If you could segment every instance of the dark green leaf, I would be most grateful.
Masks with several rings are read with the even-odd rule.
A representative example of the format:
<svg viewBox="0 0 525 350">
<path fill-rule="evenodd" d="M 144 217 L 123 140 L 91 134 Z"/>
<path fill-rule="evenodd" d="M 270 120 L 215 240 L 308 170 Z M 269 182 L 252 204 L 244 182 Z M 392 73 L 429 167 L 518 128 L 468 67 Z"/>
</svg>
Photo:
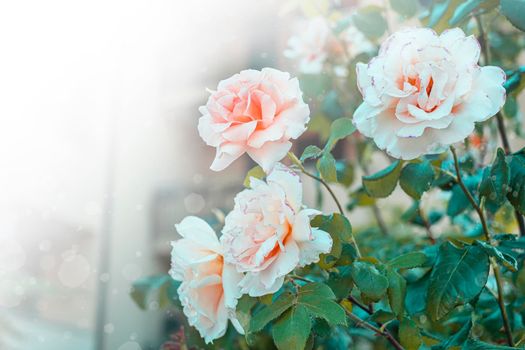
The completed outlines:
<svg viewBox="0 0 525 350">
<path fill-rule="evenodd" d="M 312 219 L 311 224 L 313 227 L 317 227 L 322 230 L 329 233 L 332 237 L 344 242 L 348 243 L 352 242 L 352 227 L 348 219 L 344 216 L 338 213 L 334 213 L 329 215 L 319 215 Z"/>
<path fill-rule="evenodd" d="M 415 281 L 407 285 L 407 293 L 405 305 L 405 310 L 411 315 L 422 313 L 426 309 L 427 299 L 427 293 L 429 284 L 430 276 L 429 272 L 422 277 Z"/>
<path fill-rule="evenodd" d="M 434 179 L 434 169 L 429 161 L 425 161 L 421 163 L 412 163 L 408 164 L 402 169 L 399 180 L 401 188 L 410 196 L 416 199 L 420 199 L 422 194 L 430 188 Z"/>
<path fill-rule="evenodd" d="M 485 169 L 479 189 L 480 197 L 485 196 L 490 201 L 499 206 L 504 202 L 510 178 L 509 168 L 505 158 L 505 153 L 500 147 L 497 151 L 497 155 L 495 160 L 491 167 Z"/>
<path fill-rule="evenodd" d="M 477 8 L 480 4 L 484 2 L 484 0 L 468 0 L 466 1 L 465 1 L 457 7 L 456 8 L 452 17 L 449 21 L 450 26 L 455 26 L 465 19 L 471 12 Z"/>
<path fill-rule="evenodd" d="M 402 165 L 401 161 L 397 160 L 386 168 L 372 175 L 367 176 L 363 176 L 362 180 L 364 188 L 370 196 L 378 198 L 383 198 L 387 197 L 392 193 L 396 186 L 400 175 Z"/>
<path fill-rule="evenodd" d="M 348 188 L 352 185 L 354 178 L 354 169 L 352 164 L 346 162 L 342 162 L 338 161 L 336 164 L 337 178 L 337 182 L 344 186 Z"/>
<path fill-rule="evenodd" d="M 237 319 L 243 328 L 243 329 L 248 331 L 250 328 L 251 311 L 254 306 L 257 302 L 257 298 L 250 297 L 247 295 L 243 295 L 238 301 L 235 311 L 236 313 Z"/>
<path fill-rule="evenodd" d="M 317 295 L 313 294 L 309 294 L 305 295 L 300 294 L 298 298 L 298 303 L 306 307 L 309 312 L 313 317 L 322 318 L 328 322 L 333 325 L 346 325 L 346 315 L 344 309 L 338 304 L 334 301 L 330 299 L 321 297 Z"/>
<path fill-rule="evenodd" d="M 473 339 L 468 339 L 463 345 L 461 349 L 462 350 L 508 350 L 517 349 L 519 348 L 504 346 L 500 346 L 483 342 L 479 340 Z"/>
<path fill-rule="evenodd" d="M 301 156 L 300 159 L 301 162 L 304 162 L 305 160 L 318 158 L 322 154 L 322 150 L 318 147 L 314 145 L 310 145 L 306 147 Z"/>
<path fill-rule="evenodd" d="M 459 248 L 453 245 L 449 242 L 445 242 L 440 247 L 437 260 L 431 274 L 428 292 L 427 310 L 432 320 L 439 320 L 457 306 L 467 303 L 476 297 L 481 291 L 485 285 L 488 277 L 489 267 L 489 262 L 488 257 L 482 248 L 476 245 Z"/>
<path fill-rule="evenodd" d="M 420 252 L 411 252 L 399 256 L 391 260 L 387 263 L 390 267 L 395 268 L 405 269 L 409 269 L 422 266 L 427 261 L 427 257 L 424 253 Z"/>
<path fill-rule="evenodd" d="M 409 318 L 405 318 L 400 322 L 399 329 L 399 336 L 401 345 L 407 350 L 418 350 L 422 343 L 422 340 L 420 332 L 417 326 L 414 321 Z"/>
<path fill-rule="evenodd" d="M 476 240 L 475 244 L 480 246 L 488 255 L 495 258 L 497 262 L 511 271 L 516 272 L 518 267 L 516 259 L 510 255 L 502 252 L 496 247 L 489 244 L 487 242 Z"/>
<path fill-rule="evenodd" d="M 470 331 L 472 327 L 472 320 L 470 320 L 462 326 L 460 330 L 441 344 L 441 348 L 444 349 L 449 349 L 449 348 L 457 346 L 461 346 L 467 339 L 470 333 Z"/>
<path fill-rule="evenodd" d="M 500 10 L 503 15 L 517 28 L 525 32 L 525 0 L 500 0 Z"/>
<path fill-rule="evenodd" d="M 380 273 L 372 264 L 364 262 L 354 262 L 351 266 L 350 272 L 355 284 L 364 296 L 374 301 L 380 300 L 385 294 L 388 287 L 388 279 Z"/>
<path fill-rule="evenodd" d="M 368 318 L 372 321 L 378 323 L 385 323 L 392 320 L 396 317 L 393 313 L 383 310 L 380 310 L 382 309 L 376 311 Z"/>
<path fill-rule="evenodd" d="M 264 328 L 268 323 L 278 317 L 291 307 L 294 301 L 294 297 L 289 294 L 285 295 L 281 295 L 277 300 L 275 300 L 272 304 L 265 306 L 252 317 L 249 328 L 250 332 L 257 332 Z"/>
<path fill-rule="evenodd" d="M 311 331 L 311 321 L 307 308 L 301 305 L 297 305 L 285 312 L 273 326 L 272 334 L 275 344 L 279 350 L 303 350 L 305 346 Z"/>
<path fill-rule="evenodd" d="M 321 158 L 317 162 L 317 168 L 321 176 L 325 181 L 330 182 L 337 182 L 336 162 L 334 158 L 330 152 L 324 152 Z"/>
<path fill-rule="evenodd" d="M 512 204 L 516 210 L 522 214 L 525 214 L 525 148 L 512 155 L 509 155 L 507 159 L 510 171 L 509 192 L 508 190 L 507 197 Z"/>
<path fill-rule="evenodd" d="M 402 317 L 404 313 L 404 307 L 406 292 L 406 280 L 398 273 L 392 268 L 388 268 L 386 271 L 386 275 L 388 280 L 388 286 L 387 293 L 390 306 L 392 310 L 396 315 L 398 317 Z"/>
</svg>

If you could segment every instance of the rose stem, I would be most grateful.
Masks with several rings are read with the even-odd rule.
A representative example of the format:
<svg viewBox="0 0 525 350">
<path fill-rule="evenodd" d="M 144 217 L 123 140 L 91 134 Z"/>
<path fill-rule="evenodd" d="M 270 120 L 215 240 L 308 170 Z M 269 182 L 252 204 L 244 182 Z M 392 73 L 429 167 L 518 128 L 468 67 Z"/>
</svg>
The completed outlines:
<svg viewBox="0 0 525 350">
<path fill-rule="evenodd" d="M 483 54 L 484 58 L 484 64 L 489 65 L 491 61 L 490 48 L 488 44 L 487 37 L 483 27 L 481 16 L 479 14 L 475 16 L 478 29 L 480 35 L 479 39 Z M 504 150 L 507 155 L 511 153 L 510 145 L 506 131 L 503 115 L 500 110 L 496 115 L 497 125 L 502 144 Z M 515 209 L 515 216 L 518 224 L 520 236 L 525 236 L 525 222 L 522 215 Z"/>
<path fill-rule="evenodd" d="M 298 166 L 302 173 L 309 177 L 316 180 L 324 186 L 330 194 L 337 206 L 341 215 L 345 216 L 343 208 L 340 203 L 335 194 L 329 185 L 321 178 L 315 175 L 310 173 L 306 170 L 302 164 L 293 153 L 289 152 L 288 156 L 293 163 Z M 357 256 L 360 257 L 362 256 L 359 247 L 352 231 L 351 235 L 351 239 L 356 251 Z"/>
<path fill-rule="evenodd" d="M 476 202 L 462 180 L 459 164 L 455 148 L 451 145 L 450 147 L 454 160 L 454 164 L 457 176 L 457 182 L 463 191 L 467 198 L 478 214 L 481 222 L 485 238 L 488 244 L 492 244 L 490 234 L 484 213 L 481 207 Z M 495 278 L 496 280 L 498 296 L 498 302 L 502 317 L 507 341 L 509 346 L 514 346 L 514 342 L 512 337 L 512 333 L 507 313 L 504 302 L 503 289 L 501 277 L 501 273 L 497 264 L 491 257 L 490 259 L 491 265 L 493 269 Z"/>
<path fill-rule="evenodd" d="M 363 320 L 354 314 L 345 309 L 346 312 L 349 317 L 356 322 L 357 326 L 359 326 L 371 330 L 384 337 L 398 350 L 404 350 L 404 348 L 398 342 L 391 334 L 386 328 L 383 332 L 382 330 Z"/>
</svg>

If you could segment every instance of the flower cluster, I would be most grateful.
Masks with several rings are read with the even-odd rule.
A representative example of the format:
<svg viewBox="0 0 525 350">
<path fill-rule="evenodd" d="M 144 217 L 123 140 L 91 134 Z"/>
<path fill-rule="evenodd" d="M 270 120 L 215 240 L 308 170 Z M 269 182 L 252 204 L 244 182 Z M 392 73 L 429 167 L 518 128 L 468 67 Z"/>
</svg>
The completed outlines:
<svg viewBox="0 0 525 350">
<path fill-rule="evenodd" d="M 251 177 L 251 187 L 239 193 L 235 199 L 235 208 L 227 215 L 220 242 L 211 227 L 201 219 L 194 217 L 187 217 L 175 227 L 183 238 L 173 242 L 171 275 L 174 279 L 182 282 L 178 290 L 180 300 L 190 325 L 196 327 L 204 339 L 209 342 L 225 334 L 229 318 L 239 332 L 244 332 L 235 316 L 235 306 L 240 295 L 260 296 L 276 292 L 283 284 L 285 276 L 296 268 L 318 261 L 320 253 L 328 253 L 332 246 L 332 239 L 328 233 L 310 226 L 310 218 L 319 211 L 305 208 L 302 204 L 302 189 L 299 176 L 278 162 L 267 176 L 266 182 Z"/>
<path fill-rule="evenodd" d="M 173 242 L 171 276 L 181 283 L 178 292 L 184 313 L 207 343 L 225 335 L 229 320 L 240 333 L 244 331 L 236 316 L 237 301 L 244 294 L 255 297 L 276 293 L 283 286 L 286 276 L 296 269 L 319 261 L 321 254 L 331 253 L 336 241 L 330 234 L 311 225 L 310 220 L 321 212 L 303 206 L 303 190 L 299 175 L 292 169 L 280 163 L 292 146 L 291 142 L 305 132 L 310 116 L 309 106 L 304 102 L 298 80 L 287 73 L 270 68 L 259 70 L 245 70 L 221 82 L 201 110 L 198 128 L 201 137 L 207 144 L 216 148 L 216 155 L 210 169 L 221 171 L 246 152 L 265 172 L 266 180 L 250 178 L 250 186 L 236 195 L 233 208 L 227 216 L 219 238 L 214 230 L 204 221 L 196 217 L 187 217 L 175 227 L 182 238 Z M 321 178 L 307 174 L 319 180 L 333 194 L 326 182 L 337 181 L 335 158 L 330 154 L 334 142 L 354 132 L 353 123 L 360 133 L 373 139 L 376 145 L 395 159 L 413 159 L 423 155 L 441 153 L 449 146 L 470 136 L 477 122 L 485 121 L 499 111 L 505 102 L 504 73 L 499 67 L 478 66 L 480 48 L 477 40 L 457 28 L 445 31 L 439 35 L 430 29 L 412 28 L 393 33 L 381 46 L 378 55 L 367 64 L 358 63 L 356 70 L 358 88 L 364 99 L 354 113 L 352 123 L 347 119 L 332 125 L 332 134 L 325 148 L 312 147 L 306 158 L 319 158 L 318 167 Z M 307 73 L 320 73 L 329 56 L 339 49 L 356 54 L 361 50 L 370 51 L 374 48 L 355 28 L 350 27 L 335 36 L 325 20 L 318 18 L 311 21 L 303 35 L 291 38 L 286 55 L 299 61 L 300 70 Z M 401 185 L 410 196 L 420 199 L 422 193 L 429 189 L 434 179 L 434 171 L 427 161 L 408 165 L 409 171 L 420 173 L 425 180 L 414 179 L 422 183 Z M 385 197 L 393 191 L 397 183 L 397 178 L 380 188 L 379 184 L 365 189 L 371 197 Z M 388 170 L 398 176 L 403 162 L 395 162 Z M 300 170 L 305 171 L 300 161 L 292 157 Z M 381 177 L 369 177 L 366 181 L 379 181 Z M 331 165 L 332 169 L 328 177 L 323 172 Z M 353 236 L 357 257 L 360 253 Z M 345 212 L 336 200 L 343 217 Z M 381 273 L 373 268 L 372 276 Z M 369 300 L 378 300 L 374 294 Z"/>
</svg>

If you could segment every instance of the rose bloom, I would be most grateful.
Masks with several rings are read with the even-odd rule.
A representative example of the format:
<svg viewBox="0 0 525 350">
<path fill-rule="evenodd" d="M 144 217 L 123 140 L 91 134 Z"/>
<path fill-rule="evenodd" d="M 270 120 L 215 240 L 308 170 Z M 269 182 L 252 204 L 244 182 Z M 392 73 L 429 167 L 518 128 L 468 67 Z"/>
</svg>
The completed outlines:
<svg viewBox="0 0 525 350">
<path fill-rule="evenodd" d="M 491 66 L 479 67 L 480 45 L 473 36 L 466 37 L 462 30 L 458 28 L 445 31 L 439 37 L 432 29 L 420 28 L 401 30 L 389 37 L 381 46 L 378 56 L 371 60 L 368 65 L 361 63 L 357 64 L 357 74 L 358 86 L 363 96 L 364 101 L 354 113 L 354 123 L 359 131 L 366 136 L 373 138 L 377 146 L 393 157 L 410 160 L 425 154 L 434 154 L 443 152 L 449 145 L 463 140 L 471 134 L 474 129 L 475 123 L 484 121 L 497 113 L 505 102 L 505 90 L 502 85 L 505 79 L 505 74 L 500 68 Z"/>
<path fill-rule="evenodd" d="M 332 240 L 328 233 L 310 226 L 310 216 L 320 213 L 316 210 L 304 208 L 302 204 L 302 187 L 298 175 L 279 163 L 268 176 L 266 182 L 251 177 L 251 188 L 243 190 L 236 196 L 234 208 L 226 217 L 221 239 L 225 252 L 225 260 L 235 265 L 238 271 L 246 273 L 240 284 L 242 293 L 247 293 L 251 296 L 259 296 L 276 292 L 282 286 L 285 276 L 297 267 L 319 261 L 319 254 L 331 252 Z"/>
<path fill-rule="evenodd" d="M 308 74 L 316 74 L 321 73 L 325 62 L 327 58 L 327 51 L 326 47 L 332 35 L 331 30 L 326 20 L 321 17 L 316 17 L 305 23 L 304 28 L 300 32 L 300 34 L 292 36 L 288 41 L 288 48 L 284 53 L 285 57 L 298 61 L 298 68 L 300 72 Z"/>
<path fill-rule="evenodd" d="M 309 120 L 309 106 L 302 100 L 302 95 L 297 78 L 291 79 L 288 73 L 269 68 L 265 68 L 261 71 L 253 70 L 245 70 L 219 83 L 217 90 L 212 92 L 206 105 L 199 108 L 202 114 L 198 127 L 200 135 L 207 144 L 216 148 L 216 157 L 211 166 L 212 170 L 219 171 L 224 169 L 245 152 L 268 173 L 273 165 L 284 157 L 291 147 L 290 139 L 297 139 L 306 129 L 306 125 Z"/>
<path fill-rule="evenodd" d="M 227 329 L 229 318 L 237 330 L 243 335 L 243 330 L 235 316 L 235 307 L 240 296 L 238 284 L 243 275 L 238 273 L 233 266 L 224 262 L 221 245 L 213 229 L 203 220 L 196 217 L 191 216 L 184 219 L 176 227 L 182 238 L 172 243 L 172 267 L 169 274 L 176 280 L 182 281 L 178 289 L 179 298 L 183 307 L 183 311 L 187 318 L 190 325 L 195 327 L 207 343 L 224 335 Z"/>
</svg>

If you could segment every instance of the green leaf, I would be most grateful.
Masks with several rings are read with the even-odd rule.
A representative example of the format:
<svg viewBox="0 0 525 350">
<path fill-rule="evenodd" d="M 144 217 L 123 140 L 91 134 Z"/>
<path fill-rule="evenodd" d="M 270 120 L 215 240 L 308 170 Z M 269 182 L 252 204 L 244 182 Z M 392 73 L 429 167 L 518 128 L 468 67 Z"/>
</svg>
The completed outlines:
<svg viewBox="0 0 525 350">
<path fill-rule="evenodd" d="M 508 186 L 510 178 L 509 168 L 507 164 L 504 151 L 500 148 L 497 151 L 496 159 L 492 165 L 484 170 L 482 180 L 480 184 L 479 191 L 480 198 L 484 196 L 490 201 L 499 206 L 505 201 Z"/>
<path fill-rule="evenodd" d="M 334 213 L 329 215 L 319 215 L 314 218 L 315 221 L 312 222 L 312 226 L 317 227 L 322 230 L 329 233 L 332 237 L 336 237 L 343 242 L 348 243 L 352 242 L 352 226 L 348 219 L 343 215 L 338 213 Z"/>
<path fill-rule="evenodd" d="M 468 339 L 463 345 L 461 349 L 462 350 L 508 350 L 519 349 L 515 347 L 501 346 L 500 346 L 483 342 L 479 340 L 475 339 Z"/>
<path fill-rule="evenodd" d="M 317 168 L 321 176 L 325 181 L 330 182 L 337 182 L 336 162 L 334 158 L 330 152 L 324 152 L 322 157 L 317 161 Z"/>
<path fill-rule="evenodd" d="M 398 317 L 402 317 L 404 313 L 404 306 L 406 294 L 406 280 L 397 272 L 391 268 L 387 268 L 386 274 L 388 281 L 388 286 L 387 293 L 390 306 L 392 310 L 396 315 Z"/>
<path fill-rule="evenodd" d="M 409 18 L 415 15 L 417 11 L 418 7 L 418 1 L 416 0 L 390 0 L 390 2 L 392 9 L 401 15 L 407 18 Z"/>
<path fill-rule="evenodd" d="M 451 337 L 447 339 L 441 344 L 441 348 L 444 349 L 448 349 L 452 347 L 456 347 L 461 345 L 462 344 L 467 340 L 470 333 L 470 331 L 472 327 L 472 320 L 470 320 L 462 326 L 460 330 Z"/>
<path fill-rule="evenodd" d="M 244 187 L 249 188 L 250 186 L 250 180 L 252 177 L 258 179 L 263 179 L 266 175 L 263 169 L 259 166 L 255 166 L 248 171 L 246 175 L 243 183 Z"/>
<path fill-rule="evenodd" d="M 422 266 L 427 261 L 427 257 L 424 253 L 420 252 L 411 252 L 399 256 L 391 260 L 387 263 L 390 267 L 394 268 L 405 269 L 409 269 Z"/>
<path fill-rule="evenodd" d="M 257 302 L 257 298 L 250 297 L 247 295 L 243 295 L 238 301 L 235 311 L 236 313 L 237 319 L 243 328 L 243 329 L 248 331 L 250 328 L 251 311 L 254 306 Z"/>
<path fill-rule="evenodd" d="M 294 297 L 290 294 L 283 294 L 273 303 L 264 307 L 252 317 L 249 328 L 250 332 L 257 332 L 261 330 L 271 321 L 278 317 L 291 307 L 294 301 Z"/>
<path fill-rule="evenodd" d="M 468 208 L 472 208 L 470 202 L 460 186 L 457 184 L 452 187 L 452 194 L 449 200 L 447 208 L 447 215 L 452 217 L 456 216 L 460 214 Z M 476 198 L 476 190 L 479 184 L 479 176 L 470 176 L 463 178 L 464 183 L 466 187 L 470 192 L 473 198 Z"/>
<path fill-rule="evenodd" d="M 333 300 L 335 300 L 335 296 L 332 290 L 327 285 L 320 283 L 310 283 L 301 288 L 298 294 L 297 303 L 305 306 L 312 316 L 325 319 L 328 322 L 333 325 L 346 325 L 346 315 L 344 309 Z"/>
<path fill-rule="evenodd" d="M 141 309 L 145 310 L 150 309 L 153 304 L 157 305 L 158 308 L 162 308 L 172 303 L 176 302 L 174 298 L 177 293 L 171 293 L 175 295 L 169 295 L 171 291 L 176 290 L 180 282 L 173 280 L 170 275 L 162 274 L 164 275 L 159 275 L 144 277 L 134 282 L 131 289 L 130 296 Z"/>
<path fill-rule="evenodd" d="M 369 195 L 376 198 L 383 198 L 387 197 L 392 193 L 396 186 L 400 175 L 402 164 L 401 160 L 397 160 L 386 168 L 374 174 L 367 176 L 362 177 L 363 186 Z"/>
<path fill-rule="evenodd" d="M 300 161 L 303 162 L 306 160 L 311 159 L 315 159 L 322 155 L 322 150 L 318 147 L 314 145 L 310 145 L 305 148 L 300 158 Z"/>
<path fill-rule="evenodd" d="M 297 305 L 285 312 L 273 326 L 272 334 L 275 344 L 279 350 L 303 350 L 305 346 L 311 331 L 311 320 L 308 311 L 304 305 Z"/>
<path fill-rule="evenodd" d="M 440 246 L 436 262 L 432 271 L 430 278 L 430 284 L 428 290 L 427 310 L 432 320 L 439 320 L 457 306 L 462 305 L 472 300 L 481 292 L 487 281 L 489 270 L 489 262 L 488 257 L 482 248 L 476 245 L 459 248 L 453 245 L 449 242 L 445 242 Z"/>
<path fill-rule="evenodd" d="M 349 205 L 348 204 L 349 210 L 356 206 L 370 206 L 376 203 L 376 199 L 369 196 L 364 188 L 365 187 L 361 187 L 354 192 L 350 194 L 350 198 L 352 199 L 351 203 Z"/>
<path fill-rule="evenodd" d="M 407 293 L 406 297 L 405 308 L 408 314 L 413 315 L 421 313 L 425 311 L 427 303 L 427 295 L 430 278 L 430 273 L 426 273 L 426 274 L 417 280 L 408 284 L 407 287 Z"/>
<path fill-rule="evenodd" d="M 401 188 L 410 196 L 415 199 L 420 199 L 423 193 L 429 189 L 430 189 L 434 179 L 434 169 L 429 161 L 425 161 L 421 163 L 409 163 L 402 169 L 399 180 Z"/>
<path fill-rule="evenodd" d="M 330 136 L 324 148 L 324 152 L 330 152 L 338 141 L 352 134 L 356 129 L 354 125 L 352 124 L 352 120 L 348 118 L 341 118 L 334 121 L 331 125 Z"/>
<path fill-rule="evenodd" d="M 509 190 L 507 194 L 507 198 L 518 212 L 525 216 L 525 148 L 518 152 L 511 155 L 507 157 L 510 173 Z"/>
<path fill-rule="evenodd" d="M 370 39 L 374 40 L 380 38 L 385 32 L 387 28 L 387 24 L 382 14 L 382 8 L 375 6 L 369 6 L 359 9 L 352 17 L 355 26 L 366 36 Z"/>
<path fill-rule="evenodd" d="M 337 163 L 336 161 L 337 181 L 338 183 L 348 188 L 352 185 L 354 178 L 354 169 L 352 164 L 351 163 L 338 161 Z"/>
<path fill-rule="evenodd" d="M 388 286 L 388 279 L 379 272 L 372 264 L 364 262 L 354 262 L 351 266 L 350 273 L 355 284 L 364 296 L 374 301 L 379 301 L 386 293 Z"/>
<path fill-rule="evenodd" d="M 474 243 L 479 246 L 484 250 L 486 254 L 496 259 L 497 262 L 511 271 L 516 272 L 518 268 L 518 264 L 515 258 L 508 254 L 501 252 L 498 248 L 487 243 L 487 242 L 476 240 Z"/>
<path fill-rule="evenodd" d="M 483 0 L 469 0 L 465 1 L 456 8 L 452 17 L 449 21 L 450 26 L 455 26 L 461 22 L 463 20 L 474 10 L 482 3 L 485 1 Z"/>
<path fill-rule="evenodd" d="M 378 323 L 385 323 L 395 319 L 396 316 L 393 313 L 383 310 L 380 309 L 376 311 L 368 318 L 372 321 Z"/>
<path fill-rule="evenodd" d="M 399 329 L 399 336 L 401 345 L 407 350 L 417 350 L 422 344 L 422 340 L 420 332 L 417 326 L 414 321 L 409 318 L 405 318 L 400 322 Z"/>
<path fill-rule="evenodd" d="M 525 0 L 500 0 L 500 12 L 517 28 L 525 32 Z"/>
</svg>

